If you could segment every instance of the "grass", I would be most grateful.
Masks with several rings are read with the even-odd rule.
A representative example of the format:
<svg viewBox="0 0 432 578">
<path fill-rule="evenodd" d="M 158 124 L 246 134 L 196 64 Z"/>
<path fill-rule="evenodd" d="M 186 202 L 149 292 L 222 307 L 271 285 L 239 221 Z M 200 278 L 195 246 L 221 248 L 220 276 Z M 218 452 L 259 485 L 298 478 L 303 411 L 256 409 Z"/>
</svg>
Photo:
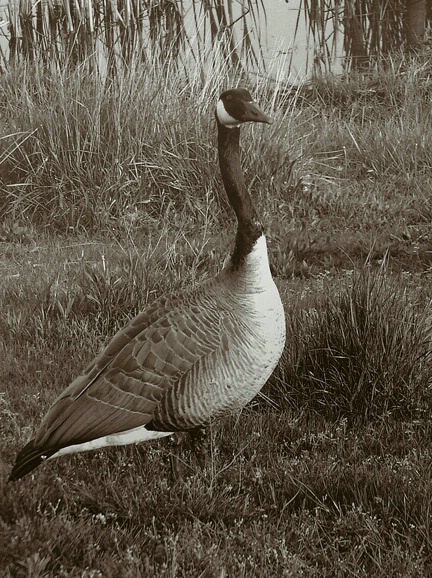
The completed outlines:
<svg viewBox="0 0 432 578">
<path fill-rule="evenodd" d="M 405 418 L 428 416 L 431 401 L 429 393 L 430 371 L 430 324 L 428 314 L 430 300 L 425 290 L 410 289 L 386 274 L 384 266 L 374 274 L 369 271 L 351 272 L 336 279 L 324 279 L 320 293 L 308 297 L 308 304 L 296 308 L 289 313 L 288 343 L 281 366 L 281 386 L 269 385 L 269 395 L 282 403 L 286 401 L 298 409 L 305 407 L 333 419 L 343 418 L 354 424 L 363 423 L 389 415 Z"/>
<path fill-rule="evenodd" d="M 4 483 L 17 451 L 30 438 L 54 398 L 125 321 L 163 292 L 177 290 L 217 273 L 226 255 L 235 227 L 218 178 L 212 108 L 219 89 L 238 82 L 220 68 L 213 82 L 147 70 L 109 85 L 79 67 L 47 79 L 37 67 L 19 66 L 2 77 L 0 160 L 1 197 L 0 354 L 0 436 L 1 442 L 0 575 L 7 577 L 263 577 L 428 577 L 432 563 L 431 428 L 430 216 L 431 114 L 423 102 L 430 82 L 426 63 L 392 64 L 375 76 L 321 81 L 288 95 L 282 86 L 249 82 L 266 111 L 274 110 L 275 123 L 270 127 L 248 127 L 242 134 L 247 180 L 267 227 L 272 267 L 286 308 L 287 346 L 280 364 L 260 397 L 241 413 L 213 423 L 205 466 L 200 467 L 187 440 L 178 445 L 169 440 L 66 457 L 41 466 L 34 474 L 10 486 Z M 178 455 L 183 475 L 174 475 L 171 456 Z"/>
<path fill-rule="evenodd" d="M 223 58 L 230 64 L 242 62 L 242 66 L 262 64 L 263 52 L 252 40 L 260 30 L 258 17 L 265 14 L 264 7 L 247 0 L 242 3 L 243 15 L 234 17 L 232 2 L 197 2 L 190 15 L 190 7 L 181 2 L 174 4 L 168 2 L 153 6 L 141 0 L 130 0 L 125 4 L 114 7 L 98 0 L 91 0 L 85 5 L 73 8 L 48 0 L 44 5 L 27 3 L 9 4 L 5 10 L 9 26 L 2 28 L 3 49 L 0 55 L 0 65 L 6 69 L 18 61 L 43 62 L 46 67 L 62 69 L 76 65 L 95 71 L 104 71 L 111 77 L 121 76 L 125 69 L 157 59 L 159 69 L 167 59 L 175 59 L 177 65 L 182 66 L 184 57 L 189 57 L 191 62 L 201 59 L 204 51 L 213 51 L 216 44 L 220 46 Z"/>
</svg>

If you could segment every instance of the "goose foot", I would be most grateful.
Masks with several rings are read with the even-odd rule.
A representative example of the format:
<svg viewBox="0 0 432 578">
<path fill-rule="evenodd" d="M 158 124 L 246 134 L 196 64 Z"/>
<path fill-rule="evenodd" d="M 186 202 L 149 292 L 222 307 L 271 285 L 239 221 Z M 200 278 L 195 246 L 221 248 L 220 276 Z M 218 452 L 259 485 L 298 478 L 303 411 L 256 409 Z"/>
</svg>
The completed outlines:
<svg viewBox="0 0 432 578">
<path fill-rule="evenodd" d="M 190 431 L 189 436 L 191 449 L 195 457 L 200 468 L 203 469 L 206 467 L 209 454 L 210 454 L 211 438 L 206 427 L 200 426 Z"/>
<path fill-rule="evenodd" d="M 184 478 L 185 470 L 191 475 L 196 469 L 193 463 L 189 463 L 184 459 L 186 454 L 193 455 L 200 469 L 204 469 L 207 464 L 207 459 L 209 454 L 210 442 L 210 437 L 205 427 L 198 427 L 188 432 L 178 432 L 171 436 L 169 440 L 172 450 L 169 455 L 170 476 L 172 484 Z"/>
</svg>

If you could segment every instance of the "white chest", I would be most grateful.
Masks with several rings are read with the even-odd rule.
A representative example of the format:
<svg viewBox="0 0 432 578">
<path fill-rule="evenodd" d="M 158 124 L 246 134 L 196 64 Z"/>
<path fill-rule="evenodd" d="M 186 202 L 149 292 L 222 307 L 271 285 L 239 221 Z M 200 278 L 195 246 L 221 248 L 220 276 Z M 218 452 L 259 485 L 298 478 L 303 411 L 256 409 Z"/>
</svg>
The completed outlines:
<svg viewBox="0 0 432 578">
<path fill-rule="evenodd" d="M 245 353 L 248 365 L 245 369 L 245 377 L 249 382 L 253 389 L 259 390 L 271 375 L 281 356 L 285 343 L 286 326 L 283 305 L 277 288 L 271 275 L 268 259 L 265 236 L 261 236 L 246 259 L 244 265 L 239 288 L 235 296 L 240 317 L 246 326 L 243 334 Z"/>
<path fill-rule="evenodd" d="M 277 340 L 285 336 L 285 320 L 283 307 L 278 290 L 271 275 L 268 259 L 266 240 L 263 234 L 257 241 L 251 252 L 245 259 L 241 281 L 243 286 L 237 293 L 237 297 L 245 309 L 245 316 L 257 325 L 271 341 Z"/>
</svg>

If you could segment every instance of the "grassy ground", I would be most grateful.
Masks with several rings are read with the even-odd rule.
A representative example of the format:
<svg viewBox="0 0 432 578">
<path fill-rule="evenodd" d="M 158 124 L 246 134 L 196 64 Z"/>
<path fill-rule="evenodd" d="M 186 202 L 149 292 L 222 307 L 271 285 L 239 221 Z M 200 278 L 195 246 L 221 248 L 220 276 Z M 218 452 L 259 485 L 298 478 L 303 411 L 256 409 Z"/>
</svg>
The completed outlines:
<svg viewBox="0 0 432 578">
<path fill-rule="evenodd" d="M 220 70 L 213 86 L 195 78 L 145 71 L 108 87 L 83 71 L 66 71 L 49 80 L 35 69 L 21 68 L 2 77 L 0 107 L 1 210 L 0 317 L 0 429 L 3 496 L 0 502 L 0 575 L 7 577 L 248 577 L 379 577 L 422 578 L 431 576 L 432 548 L 430 336 L 432 115 L 429 102 L 430 70 L 425 63 L 393 63 L 372 77 L 321 81 L 289 95 L 282 86 L 250 84 L 266 111 L 274 110 L 275 123 L 270 127 L 248 127 L 243 130 L 244 159 L 248 182 L 268 230 L 272 266 L 287 312 L 287 346 L 280 364 L 263 393 L 246 410 L 212 425 L 206 464 L 201 468 L 186 442 L 178 446 L 170 440 L 61 458 L 40 467 L 34 474 L 10 486 L 4 483 L 17 451 L 29 439 L 54 398 L 125 321 L 161 293 L 194 283 L 218 272 L 231 244 L 234 226 L 218 177 L 212 109 L 218 91 L 230 83 Z M 183 475 L 179 479 L 173 469 L 172 455 L 179 456 Z"/>
</svg>

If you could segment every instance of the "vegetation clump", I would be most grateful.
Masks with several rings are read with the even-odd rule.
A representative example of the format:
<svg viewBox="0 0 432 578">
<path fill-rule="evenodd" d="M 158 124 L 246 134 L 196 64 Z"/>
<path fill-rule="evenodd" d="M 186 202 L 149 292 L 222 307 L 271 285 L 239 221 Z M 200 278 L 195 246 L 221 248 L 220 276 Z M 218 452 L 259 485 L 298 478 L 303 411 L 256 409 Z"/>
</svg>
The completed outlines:
<svg viewBox="0 0 432 578">
<path fill-rule="evenodd" d="M 316 83 L 316 96 L 308 102 L 285 95 L 283 84 L 251 80 L 247 83 L 276 122 L 264 132 L 256 128 L 243 131 L 246 178 L 267 229 L 272 266 L 287 312 L 287 347 L 279 366 L 260 398 L 240 414 L 211 425 L 208 461 L 201 469 L 185 447 L 173 448 L 169 440 L 61 458 L 43 465 L 32 477 L 4 487 L 0 510 L 0 574 L 5 577 L 38 576 L 128 577 L 151 576 L 261 577 L 270 576 L 418 578 L 429 575 L 432 561 L 430 384 L 431 182 L 431 116 L 418 82 L 406 82 L 404 101 L 390 98 L 384 103 L 360 99 L 351 114 Z M 26 442 L 55 398 L 123 323 L 159 295 L 197 282 L 218 273 L 231 240 L 229 215 L 219 181 L 215 151 L 213 109 L 219 89 L 247 81 L 222 67 L 207 78 L 170 69 L 141 68 L 114 80 L 102 79 L 83 66 L 55 72 L 49 80 L 36 64 L 13 67 L 1 77 L 0 196 L 1 223 L 0 422 L 2 486 L 17 450 Z M 387 68 L 380 81 L 388 96 L 402 89 L 400 76 Z M 185 476 L 176 479 L 171 466 L 173 452 L 179 454 Z M 354 79 L 332 80 L 334 91 L 353 90 Z M 406 70 L 406 78 L 427 80 L 413 60 Z"/>
<path fill-rule="evenodd" d="M 385 265 L 373 272 L 369 267 L 344 277 L 325 281 L 320 293 L 310 297 L 307 307 L 293 309 L 288 323 L 289 339 L 292 344 L 287 350 L 282 369 L 284 386 L 278 388 L 280 402 L 293 404 L 297 409 L 306 408 L 334 419 L 344 418 L 357 424 L 392 416 L 401 419 L 412 419 L 426 416 L 430 409 L 430 321 L 428 313 L 430 301 L 422 291 L 417 295 L 404 284 L 385 273 Z"/>
</svg>

